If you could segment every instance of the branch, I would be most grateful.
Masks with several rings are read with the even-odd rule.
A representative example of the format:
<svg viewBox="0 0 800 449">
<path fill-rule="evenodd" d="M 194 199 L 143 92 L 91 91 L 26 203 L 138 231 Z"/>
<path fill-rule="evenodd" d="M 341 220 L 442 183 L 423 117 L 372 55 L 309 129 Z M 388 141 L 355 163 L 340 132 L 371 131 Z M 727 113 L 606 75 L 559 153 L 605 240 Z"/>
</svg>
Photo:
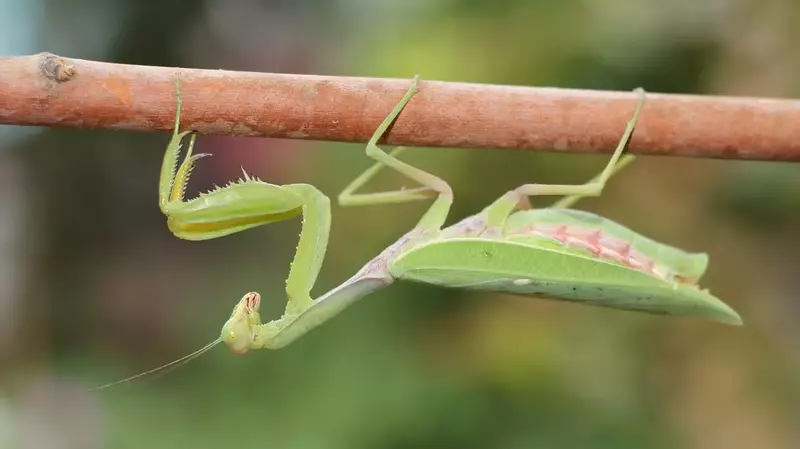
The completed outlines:
<svg viewBox="0 0 800 449">
<path fill-rule="evenodd" d="M 126 65 L 65 58 L 46 53 L 21 57 L 0 58 L 0 124 L 145 131 L 172 130 L 175 110 L 174 76 L 181 74 L 183 97 L 182 129 L 193 129 L 202 134 L 253 136 L 364 143 L 408 88 L 410 80 L 258 73 Z M 437 147 L 525 149 L 608 153 L 615 147 L 636 104 L 633 92 L 619 92 L 424 81 L 424 76 L 419 90 L 385 137 L 386 144 Z M 736 159 L 800 161 L 800 101 L 792 100 L 661 94 L 649 94 L 629 150 L 633 153 Z"/>
</svg>

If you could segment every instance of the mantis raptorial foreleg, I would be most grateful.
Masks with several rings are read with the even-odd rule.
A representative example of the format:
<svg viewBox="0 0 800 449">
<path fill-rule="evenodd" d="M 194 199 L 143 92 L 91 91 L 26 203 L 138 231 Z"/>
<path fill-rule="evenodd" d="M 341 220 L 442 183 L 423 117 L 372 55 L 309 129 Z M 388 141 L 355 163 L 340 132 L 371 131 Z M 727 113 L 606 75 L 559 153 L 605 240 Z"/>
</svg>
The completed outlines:
<svg viewBox="0 0 800 449">
<path fill-rule="evenodd" d="M 302 215 L 303 219 L 298 246 L 286 282 L 287 303 L 284 314 L 279 318 L 266 323 L 261 322 L 259 311 L 261 296 L 255 292 L 246 293 L 235 306 L 230 317 L 223 326 L 220 337 L 198 350 L 164 366 L 96 388 L 100 389 L 132 380 L 187 361 L 204 353 L 224 341 L 232 351 L 242 354 L 252 349 L 268 346 L 278 334 L 314 305 L 310 293 L 317 279 L 327 247 L 331 220 L 329 198 L 313 186 L 306 184 L 275 185 L 266 183 L 243 172 L 243 178 L 189 200 L 184 199 L 185 189 L 195 162 L 208 154 L 192 154 L 195 138 L 192 131 L 179 132 L 182 106 L 180 80 L 176 79 L 176 115 L 174 131 L 164 155 L 159 184 L 159 207 L 167 218 L 168 227 L 173 234 L 181 239 L 197 241 L 218 238 L 265 224 L 280 221 Z M 177 166 L 182 140 L 191 134 L 184 162 Z"/>
<path fill-rule="evenodd" d="M 391 112 L 378 127 L 366 146 L 366 154 L 378 162 L 368 169 L 347 186 L 339 196 L 339 203 L 344 206 L 385 204 L 406 202 L 438 197 L 418 223 L 415 229 L 430 231 L 440 230 L 446 219 L 453 200 L 452 188 L 441 178 L 399 160 L 395 157 L 405 149 L 400 146 L 388 154 L 378 147 L 377 143 L 411 98 L 416 93 L 419 77 L 415 76 L 410 87 L 404 96 Z M 418 188 L 376 193 L 356 194 L 352 193 L 371 180 L 385 165 L 423 185 Z"/>
<path fill-rule="evenodd" d="M 260 296 L 256 293 L 248 293 L 240 301 L 223 330 L 221 339 L 240 352 L 248 349 L 256 333 L 263 338 L 268 338 L 269 331 L 309 308 L 313 302 L 309 292 L 316 281 L 326 251 L 330 226 L 330 200 L 312 185 L 294 184 L 282 186 L 265 183 L 244 173 L 244 178 L 190 200 L 184 200 L 184 190 L 195 162 L 208 154 L 191 154 L 196 136 L 191 135 L 185 159 L 176 171 L 181 142 L 191 131 L 179 132 L 181 106 L 180 83 L 176 81 L 177 107 L 175 129 L 164 156 L 159 185 L 159 203 L 162 211 L 167 217 L 168 227 L 177 237 L 188 240 L 205 240 L 224 236 L 262 225 L 302 215 L 303 221 L 297 250 L 286 281 L 287 304 L 284 316 L 257 329 L 252 327 L 256 322 Z"/>
<path fill-rule="evenodd" d="M 303 222 L 296 254 L 291 264 L 286 283 L 287 302 L 284 315 L 263 325 L 259 315 L 260 295 L 255 292 L 246 293 L 235 306 L 219 337 L 199 350 L 158 368 L 96 388 L 101 389 L 129 381 L 190 360 L 206 352 L 221 342 L 225 342 L 233 352 L 242 354 L 254 348 L 266 346 L 275 335 L 311 307 L 313 303 L 310 292 L 317 279 L 327 247 L 331 219 L 329 198 L 308 184 L 272 185 L 250 176 L 243 169 L 243 178 L 189 200 L 183 195 L 195 162 L 208 154 L 192 154 L 195 138 L 192 131 L 179 132 L 182 106 L 180 80 L 175 79 L 176 115 L 174 131 L 163 158 L 159 184 L 159 207 L 167 218 L 168 227 L 173 234 L 181 239 L 197 241 L 218 238 L 269 223 L 280 221 L 302 215 Z M 191 134 L 185 159 L 178 167 L 178 159 L 183 139 Z"/>
</svg>

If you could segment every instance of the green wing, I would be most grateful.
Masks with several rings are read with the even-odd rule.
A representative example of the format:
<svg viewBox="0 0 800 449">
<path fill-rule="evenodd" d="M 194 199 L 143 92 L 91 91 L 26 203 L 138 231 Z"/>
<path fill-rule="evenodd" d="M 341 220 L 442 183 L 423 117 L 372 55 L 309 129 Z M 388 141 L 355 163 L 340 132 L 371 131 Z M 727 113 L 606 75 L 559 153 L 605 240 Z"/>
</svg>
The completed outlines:
<svg viewBox="0 0 800 449">
<path fill-rule="evenodd" d="M 569 253 L 556 249 L 500 240 L 455 238 L 443 240 L 435 240 L 410 250 L 399 257 L 389 267 L 394 278 L 457 288 L 503 292 L 584 303 L 591 305 L 669 315 L 698 317 L 731 324 L 741 324 L 741 318 L 731 308 L 707 292 L 692 286 L 667 282 L 643 272 L 617 264 L 582 255 Z"/>
</svg>

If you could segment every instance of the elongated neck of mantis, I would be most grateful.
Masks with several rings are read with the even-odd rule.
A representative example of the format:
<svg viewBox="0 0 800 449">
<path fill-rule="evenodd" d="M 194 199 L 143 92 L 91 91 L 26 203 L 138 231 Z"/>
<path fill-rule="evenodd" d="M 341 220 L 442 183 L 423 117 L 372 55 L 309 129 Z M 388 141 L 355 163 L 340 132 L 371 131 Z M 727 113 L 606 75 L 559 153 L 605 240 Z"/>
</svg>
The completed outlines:
<svg viewBox="0 0 800 449">
<path fill-rule="evenodd" d="M 262 325 L 261 329 L 256 338 L 256 345 L 261 348 L 276 349 L 286 346 L 315 327 L 332 318 L 354 302 L 376 291 L 391 285 L 394 280 L 387 272 L 373 273 L 365 267 L 362 271 L 328 292 L 313 301 L 312 307 L 297 315 L 285 315 L 281 318 Z"/>
</svg>

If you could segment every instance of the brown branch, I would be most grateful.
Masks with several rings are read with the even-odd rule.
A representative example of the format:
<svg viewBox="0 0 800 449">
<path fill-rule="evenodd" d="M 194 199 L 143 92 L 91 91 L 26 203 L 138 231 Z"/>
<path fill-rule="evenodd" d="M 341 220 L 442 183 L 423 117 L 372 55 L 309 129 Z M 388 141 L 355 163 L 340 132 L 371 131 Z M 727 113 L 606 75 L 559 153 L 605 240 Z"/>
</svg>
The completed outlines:
<svg viewBox="0 0 800 449">
<path fill-rule="evenodd" d="M 184 104 L 182 127 L 206 134 L 253 136 L 351 142 L 365 142 L 410 85 L 408 80 L 240 72 L 127 65 L 63 58 L 47 53 L 22 57 L 0 58 L 0 123 L 5 124 L 148 131 L 172 129 L 175 106 L 173 79 L 179 73 L 182 79 Z M 632 112 L 635 100 L 634 93 L 548 88 L 519 87 L 428 81 L 422 79 L 419 90 L 385 138 L 386 144 L 439 147 L 527 149 L 608 153 L 614 148 Z M 800 101 L 794 100 L 655 94 L 650 94 L 629 149 L 634 153 L 740 159 L 800 161 Z"/>
</svg>

